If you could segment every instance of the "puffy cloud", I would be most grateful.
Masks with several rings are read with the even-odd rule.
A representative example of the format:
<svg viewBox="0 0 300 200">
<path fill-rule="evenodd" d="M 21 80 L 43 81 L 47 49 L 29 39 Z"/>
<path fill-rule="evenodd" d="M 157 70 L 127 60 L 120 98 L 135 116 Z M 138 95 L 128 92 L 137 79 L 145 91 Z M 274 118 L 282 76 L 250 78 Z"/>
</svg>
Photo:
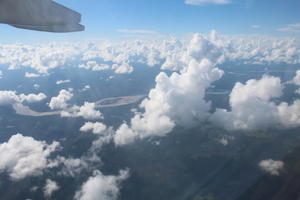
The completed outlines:
<svg viewBox="0 0 300 200">
<path fill-rule="evenodd" d="M 48 74 L 48 71 L 57 67 L 67 65 L 72 63 L 72 62 L 81 52 L 78 47 L 78 44 L 72 43 L 51 43 L 44 45 L 31 45 L 18 44 L 0 45 L 0 64 L 8 65 L 9 70 L 14 70 L 23 67 L 27 67 L 31 68 L 35 70 L 40 74 Z"/>
<path fill-rule="evenodd" d="M 299 127 L 300 125 L 300 99 L 296 100 L 290 105 L 287 104 L 289 103 L 284 102 L 280 103 L 277 108 L 278 110 L 278 112 L 280 123 L 283 127 L 288 128 Z"/>
<path fill-rule="evenodd" d="M 26 72 L 25 75 L 26 78 L 36 78 L 40 76 L 40 74 L 32 73 Z"/>
<path fill-rule="evenodd" d="M 129 174 L 129 170 L 121 170 L 118 176 L 113 176 L 109 175 L 109 176 L 104 175 L 99 171 L 95 171 L 93 176 L 88 179 L 82 186 L 80 190 L 76 192 L 75 199 L 78 200 L 92 200 L 96 199 L 107 200 L 115 200 L 118 198 L 119 192 L 119 187 L 121 182 L 128 178 Z"/>
<path fill-rule="evenodd" d="M 286 128 L 296 127 L 300 125 L 300 100 L 295 100 L 290 106 L 287 102 L 282 102 L 278 104 L 272 101 L 275 98 L 282 96 L 283 85 L 279 78 L 271 76 L 264 76 L 259 80 L 248 80 L 245 85 L 241 83 L 236 83 L 230 95 L 230 100 L 231 112 L 224 109 L 217 109 L 210 119 L 214 123 L 216 123 L 230 130 L 239 129 L 247 130 L 256 129 L 267 129 L 271 127 Z"/>
<path fill-rule="evenodd" d="M 296 75 L 293 79 L 293 83 L 296 85 L 300 86 L 300 70 L 297 70 L 296 73 Z"/>
<path fill-rule="evenodd" d="M 54 142 L 49 145 L 43 141 L 37 141 L 30 137 L 25 137 L 20 134 L 16 134 L 10 138 L 8 142 L 0 144 L 0 171 L 4 171 L 8 172 L 11 179 L 16 180 L 24 178 L 28 176 L 36 176 L 42 174 L 43 169 L 47 168 L 49 163 L 47 159 L 51 153 L 55 151 L 59 144 L 58 142 Z"/>
<path fill-rule="evenodd" d="M 40 85 L 38 84 L 34 84 L 33 87 L 36 91 L 37 90 L 40 88 Z"/>
<path fill-rule="evenodd" d="M 138 132 L 129 127 L 128 126 L 128 125 L 124 123 L 119 127 L 114 136 L 114 143 L 117 145 L 122 145 L 129 144 L 135 141 L 136 138 L 140 137 Z M 162 131 L 162 132 L 164 135 L 166 131 L 167 132 L 171 131 L 174 125 L 174 124 L 169 118 L 165 117 L 164 120 L 166 122 L 162 123 L 159 123 L 159 128 L 161 128 L 161 130 L 156 130 L 158 131 Z M 135 118 L 138 118 L 139 121 L 141 117 L 137 115 Z M 152 124 L 152 121 L 149 122 L 147 122 Z M 153 127 L 152 127 L 153 130 L 155 128 Z M 134 121 L 136 120 L 131 119 Z M 150 135 L 149 133 L 148 135 Z"/>
<path fill-rule="evenodd" d="M 79 67 L 79 68 L 83 68 L 88 70 L 97 71 L 107 70 L 111 67 L 109 65 L 105 64 L 99 64 L 95 61 L 93 60 L 92 61 L 88 61 L 84 64 L 80 64 Z"/>
<path fill-rule="evenodd" d="M 58 96 L 54 97 L 52 97 L 48 106 L 52 109 L 64 109 L 68 107 L 67 101 L 68 102 L 73 96 L 73 94 L 69 91 L 63 89 L 63 90 L 60 91 Z"/>
<path fill-rule="evenodd" d="M 286 26 L 278 29 L 278 31 L 284 32 L 299 33 L 300 31 L 300 23 L 295 23 L 297 24 L 289 24 Z"/>
<path fill-rule="evenodd" d="M 212 117 L 212 121 L 222 124 L 225 128 L 230 129 L 263 129 L 269 127 L 277 122 L 277 108 L 275 104 L 268 101 L 272 98 L 279 97 L 282 95 L 282 91 L 283 87 L 279 78 L 269 76 L 265 76 L 260 80 L 249 80 L 245 85 L 241 83 L 236 83 L 230 95 L 230 101 L 231 111 L 227 111 L 223 109 L 217 109 L 217 110 Z"/>
<path fill-rule="evenodd" d="M 281 38 L 258 36 L 254 37 L 248 36 L 243 37 L 229 37 L 225 39 L 230 45 L 226 52 L 226 59 L 230 61 L 235 62 L 247 64 L 279 64 L 283 63 L 290 64 L 298 64 L 300 61 L 300 44 L 298 39 L 292 38 Z"/>
<path fill-rule="evenodd" d="M 284 167 L 284 163 L 281 161 L 275 161 L 271 159 L 267 159 L 269 160 L 264 160 L 259 163 L 259 167 L 264 171 L 272 175 L 278 176 L 280 173 L 280 172 L 283 168 Z"/>
<path fill-rule="evenodd" d="M 213 4 L 226 4 L 231 3 L 231 0 L 185 0 L 185 3 L 191 5 L 198 5 Z"/>
<path fill-rule="evenodd" d="M 47 178 L 46 183 L 44 187 L 44 195 L 46 198 L 50 198 L 54 192 L 58 190 L 60 188 L 56 182 L 52 180 L 48 179 Z"/>
<path fill-rule="evenodd" d="M 193 125 L 197 122 L 205 120 L 209 116 L 210 103 L 205 101 L 205 90 L 215 81 L 222 77 L 223 72 L 214 66 L 206 57 L 217 60 L 223 55 L 217 51 L 220 48 L 214 46 L 215 44 L 207 40 L 200 35 L 196 34 L 191 41 L 188 49 L 187 58 L 188 58 L 187 65 L 180 73 L 175 72 L 169 76 L 162 72 L 156 77 L 156 86 L 148 93 L 148 98 L 143 101 L 140 106 L 144 111 L 143 113 L 137 112 L 130 122 L 130 127 L 126 124 L 121 125 L 114 136 L 114 140 L 117 145 L 120 145 L 132 142 L 137 138 L 143 138 L 151 136 L 163 136 L 170 132 L 176 124 L 187 126 Z M 211 54 L 203 50 L 211 50 Z"/>
<path fill-rule="evenodd" d="M 82 117 L 89 120 L 101 119 L 103 116 L 101 112 L 97 110 L 96 109 L 96 104 L 94 103 L 85 102 L 84 105 L 80 106 L 75 105 L 71 107 L 68 103 L 68 102 L 73 96 L 72 89 L 69 89 L 69 91 L 63 89 L 63 90 L 60 91 L 58 96 L 54 97 L 52 97 L 49 104 L 47 105 L 52 109 L 61 109 L 61 116 L 64 117 Z"/>
<path fill-rule="evenodd" d="M 37 94 L 27 94 L 29 95 L 22 94 L 18 95 L 17 96 L 16 91 L 0 91 L 0 105 L 4 105 L 16 103 L 20 103 L 25 102 L 32 103 L 41 101 L 47 98 L 45 94 L 41 93 Z"/>
<path fill-rule="evenodd" d="M 11 104 L 17 102 L 21 102 L 21 98 L 16 94 L 16 91 L 0 91 L 0 105 L 4 105 Z"/>
<path fill-rule="evenodd" d="M 86 119 L 91 120 L 100 119 L 104 117 L 100 111 L 96 110 L 96 104 L 94 103 L 85 102 L 84 105 L 80 106 L 74 106 L 69 109 L 65 110 L 62 111 L 61 114 L 62 117 L 82 117 Z"/>
<path fill-rule="evenodd" d="M 296 73 L 296 75 L 291 82 L 292 83 L 298 86 L 300 86 L 300 70 L 297 70 Z M 298 88 L 295 92 L 295 94 L 300 94 L 300 88 Z"/>
<path fill-rule="evenodd" d="M 45 94 L 41 93 L 37 94 L 30 94 L 26 95 L 22 94 L 20 96 L 22 102 L 25 101 L 29 103 L 32 103 L 41 101 L 47 98 L 47 96 Z"/>
<path fill-rule="evenodd" d="M 84 156 L 80 158 L 68 158 L 61 156 L 59 156 L 49 162 L 49 167 L 55 168 L 59 168 L 60 170 L 58 173 L 59 175 L 66 176 L 74 177 L 79 174 L 84 170 L 89 169 L 89 164 L 88 162 L 90 158 L 88 160 L 88 158 Z"/>
<path fill-rule="evenodd" d="M 113 70 L 114 68 L 115 72 L 115 73 L 120 74 L 129 74 L 133 72 L 133 67 L 131 66 L 127 63 L 123 63 L 121 64 L 114 64 L 112 67 Z"/>
<path fill-rule="evenodd" d="M 110 63 L 115 64 L 116 72 L 124 72 L 129 73 L 132 68 L 125 63 L 143 63 L 152 66 L 163 63 L 162 69 L 166 69 L 178 71 L 184 68 L 186 61 L 187 48 L 191 48 L 189 43 L 191 37 L 187 36 L 182 38 L 164 37 L 159 39 L 129 40 L 113 42 L 114 41 L 102 41 L 98 42 L 94 41 L 74 42 L 65 43 L 61 42 L 35 45 L 14 44 L 8 45 L 0 45 L 0 64 L 6 66 L 11 70 L 16 70 L 25 67 L 31 68 L 36 71 L 35 74 L 47 75 L 52 69 L 60 67 L 81 67 L 90 70 L 98 71 L 112 68 L 105 63 Z M 220 43 L 223 43 L 223 59 L 243 63 L 262 64 L 279 63 L 296 64 L 300 63 L 300 44 L 299 39 L 255 36 L 221 36 L 220 39 L 213 41 L 213 38 L 208 39 L 213 43 L 219 43 L 218 48 L 220 47 Z M 191 3 L 224 3 L 230 1 L 222 0 L 219 1 L 205 0 L 196 1 L 186 0 Z M 209 52 L 213 56 L 212 49 L 207 50 L 203 49 L 203 53 Z M 215 61 L 209 58 L 213 63 Z M 193 47 L 197 48 L 197 44 Z"/>
<path fill-rule="evenodd" d="M 60 80 L 56 81 L 56 84 L 58 85 L 71 82 L 71 80 Z"/>
<path fill-rule="evenodd" d="M 82 90 L 82 91 L 86 91 L 92 88 L 91 87 L 90 85 L 85 85 L 83 89 Z"/>
<path fill-rule="evenodd" d="M 90 131 L 95 134 L 101 134 L 107 129 L 106 125 L 102 124 L 104 123 L 98 122 L 93 123 L 91 122 L 86 122 L 80 129 L 80 131 L 86 132 Z"/>
<path fill-rule="evenodd" d="M 229 143 L 228 139 L 224 138 L 221 138 L 219 141 L 222 145 L 227 146 Z"/>
</svg>

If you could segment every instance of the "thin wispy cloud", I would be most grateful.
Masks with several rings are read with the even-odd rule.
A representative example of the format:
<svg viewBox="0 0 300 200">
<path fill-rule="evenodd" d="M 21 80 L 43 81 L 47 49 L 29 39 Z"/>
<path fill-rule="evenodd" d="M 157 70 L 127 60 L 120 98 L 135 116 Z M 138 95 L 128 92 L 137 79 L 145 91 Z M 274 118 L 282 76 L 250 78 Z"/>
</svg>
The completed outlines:
<svg viewBox="0 0 300 200">
<path fill-rule="evenodd" d="M 189 5 L 196 5 L 200 6 L 208 4 L 217 4 L 221 5 L 224 4 L 228 4 L 232 2 L 232 0 L 185 0 L 185 3 Z"/>
<path fill-rule="evenodd" d="M 279 28 L 278 31 L 284 32 L 299 33 L 300 31 L 300 23 L 295 23 L 297 24 L 290 24 L 285 27 Z"/>
<path fill-rule="evenodd" d="M 157 34 L 157 32 L 152 30 L 136 29 L 119 29 L 116 31 L 122 33 L 137 34 Z"/>
<path fill-rule="evenodd" d="M 262 27 L 259 25 L 252 25 L 251 28 L 256 29 L 258 29 Z"/>
</svg>

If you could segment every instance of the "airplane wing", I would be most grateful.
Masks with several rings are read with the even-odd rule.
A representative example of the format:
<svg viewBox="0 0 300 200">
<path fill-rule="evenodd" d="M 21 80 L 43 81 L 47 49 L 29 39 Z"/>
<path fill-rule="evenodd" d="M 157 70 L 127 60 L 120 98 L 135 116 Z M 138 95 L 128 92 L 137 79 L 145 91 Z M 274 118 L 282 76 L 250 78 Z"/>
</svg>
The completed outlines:
<svg viewBox="0 0 300 200">
<path fill-rule="evenodd" d="M 77 12 L 63 6 L 50 0 L 0 0 L 0 23 L 8 24 L 18 28 L 33 30 L 51 32 L 69 32 L 82 31 L 84 30 L 84 26 L 80 24 L 81 19 L 81 15 Z"/>
</svg>

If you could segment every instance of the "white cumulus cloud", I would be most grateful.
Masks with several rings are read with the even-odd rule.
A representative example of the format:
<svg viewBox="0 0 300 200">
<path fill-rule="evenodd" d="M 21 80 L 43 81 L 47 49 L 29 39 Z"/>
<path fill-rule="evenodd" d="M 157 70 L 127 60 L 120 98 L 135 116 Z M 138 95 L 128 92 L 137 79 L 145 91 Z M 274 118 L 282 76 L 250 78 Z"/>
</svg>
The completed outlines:
<svg viewBox="0 0 300 200">
<path fill-rule="evenodd" d="M 42 174 L 43 169 L 47 168 L 49 163 L 47 159 L 51 153 L 55 151 L 59 144 L 58 142 L 54 142 L 48 146 L 47 142 L 34 140 L 32 137 L 27 137 L 20 134 L 16 134 L 10 138 L 7 142 L 0 144 L 0 171 L 4 173 L 4 171 L 8 173 L 11 179 L 18 180 L 24 178 L 28 176 L 36 176 Z"/>
<path fill-rule="evenodd" d="M 66 80 L 60 80 L 56 81 L 57 86 L 58 85 L 71 82 L 72 81 L 68 79 Z"/>
<path fill-rule="evenodd" d="M 44 195 L 46 198 L 50 198 L 54 192 L 58 190 L 60 188 L 56 182 L 52 180 L 48 179 L 47 178 L 46 183 L 44 187 Z"/>
<path fill-rule="evenodd" d="M 118 197 L 119 193 L 119 189 L 121 182 L 127 179 L 129 175 L 129 171 L 127 170 L 121 170 L 117 176 L 108 175 L 108 176 L 104 175 L 99 171 L 95 171 L 93 176 L 88 179 L 82 186 L 79 191 L 77 191 L 75 196 L 75 200 L 93 200 L 97 199 L 106 200 L 116 200 Z"/>
<path fill-rule="evenodd" d="M 284 102 L 275 103 L 274 99 L 281 97 L 283 88 L 280 78 L 271 76 L 264 75 L 260 80 L 248 80 L 246 84 L 236 83 L 230 95 L 230 103 L 231 109 L 230 111 L 223 109 L 217 109 L 215 113 L 211 116 L 210 120 L 214 123 L 218 124 L 227 129 L 232 130 L 240 129 L 244 130 L 265 129 L 277 127 L 278 128 L 291 128 L 300 126 L 300 100 L 296 100 L 291 104 Z"/>
<path fill-rule="evenodd" d="M 281 161 L 277 161 L 270 159 L 266 160 L 264 160 L 259 163 L 259 167 L 264 171 L 272 175 L 276 176 L 280 175 L 280 171 L 283 169 L 284 165 L 285 164 Z"/>
<path fill-rule="evenodd" d="M 86 132 L 90 131 L 95 134 L 100 134 L 102 133 L 107 129 L 106 125 L 100 122 L 96 122 L 94 123 L 90 122 L 86 122 L 80 129 L 80 131 Z"/>
<path fill-rule="evenodd" d="M 52 109 L 64 109 L 68 107 L 68 103 L 67 103 L 73 96 L 73 94 L 69 91 L 63 89 L 63 90 L 60 91 L 58 96 L 54 97 L 52 97 L 50 101 L 49 106 Z"/>
<path fill-rule="evenodd" d="M 36 94 L 27 94 L 29 95 L 21 94 L 19 95 L 15 92 L 17 91 L 0 91 L 0 105 L 6 105 L 16 103 L 20 103 L 24 102 L 31 103 L 38 102 L 43 100 L 48 97 L 46 95 L 42 93 Z"/>
<path fill-rule="evenodd" d="M 80 106 L 74 106 L 68 109 L 62 111 L 61 114 L 62 117 L 82 117 L 86 119 L 91 120 L 99 119 L 103 118 L 103 116 L 101 112 L 97 110 L 96 109 L 96 104 L 94 103 L 85 102 L 84 105 Z"/>
<path fill-rule="evenodd" d="M 269 127 L 277 122 L 277 108 L 275 104 L 269 101 L 273 98 L 279 97 L 282 95 L 282 91 L 283 87 L 279 78 L 269 76 L 265 76 L 260 80 L 248 80 L 245 85 L 241 83 L 236 83 L 230 95 L 230 101 L 231 111 L 227 111 L 223 109 L 219 109 L 214 113 L 212 117 L 212 121 L 222 124 L 225 128 L 230 129 L 264 129 Z"/>
<path fill-rule="evenodd" d="M 40 76 L 40 74 L 34 73 L 32 73 L 26 72 L 24 76 L 27 78 L 36 78 Z"/>
<path fill-rule="evenodd" d="M 115 71 L 115 73 L 120 74 L 128 74 L 132 73 L 134 69 L 133 69 L 132 65 L 131 67 L 128 63 L 122 63 L 120 64 L 116 64 L 112 65 L 112 69 L 116 70 Z"/>
<path fill-rule="evenodd" d="M 162 72 L 156 77 L 156 86 L 149 92 L 148 97 L 141 103 L 140 107 L 145 110 L 143 113 L 137 112 L 130 122 L 130 127 L 126 124 L 122 124 L 116 132 L 114 140 L 117 145 L 120 145 L 132 142 L 137 138 L 143 139 L 143 138 L 151 136 L 163 136 L 172 130 L 175 124 L 186 126 L 192 125 L 196 122 L 205 120 L 209 116 L 210 103 L 204 100 L 205 94 L 205 90 L 209 87 L 211 83 L 221 78 L 224 72 L 214 66 L 214 65 L 208 58 L 214 59 L 215 61 L 222 57 L 222 53 L 219 54 L 217 45 L 207 40 L 200 35 L 196 34 L 191 41 L 188 49 L 186 67 L 179 73 L 175 72 L 169 76 L 166 73 Z M 210 52 L 204 51 L 205 48 Z M 204 52 L 206 54 L 200 54 Z"/>
</svg>

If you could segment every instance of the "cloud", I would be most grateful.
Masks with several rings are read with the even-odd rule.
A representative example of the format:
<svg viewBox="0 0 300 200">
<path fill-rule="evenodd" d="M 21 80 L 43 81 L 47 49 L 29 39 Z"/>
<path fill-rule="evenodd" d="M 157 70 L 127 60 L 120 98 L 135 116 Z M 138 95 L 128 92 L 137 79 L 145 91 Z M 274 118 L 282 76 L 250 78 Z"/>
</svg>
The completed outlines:
<svg viewBox="0 0 300 200">
<path fill-rule="evenodd" d="M 221 78 L 224 72 L 214 66 L 208 58 L 218 60 L 223 55 L 217 51 L 221 51 L 215 43 L 207 40 L 200 35 L 196 34 L 191 41 L 186 56 L 186 68 L 179 73 L 175 72 L 168 76 L 166 73 L 162 72 L 156 77 L 156 84 L 155 88 L 151 89 L 146 99 L 140 104 L 140 108 L 145 111 L 143 113 L 137 112 L 130 122 L 130 127 L 126 124 L 122 124 L 116 132 L 114 140 L 117 145 L 121 145 L 129 143 L 133 141 L 137 138 L 141 139 L 152 136 L 163 136 L 170 132 L 176 124 L 184 126 L 191 126 L 198 122 L 206 119 L 209 115 L 210 103 L 204 100 L 205 94 L 205 90 L 209 87 L 211 83 Z"/>
<path fill-rule="evenodd" d="M 113 176 L 109 175 L 109 176 L 104 175 L 99 171 L 95 171 L 93 176 L 88 179 L 82 186 L 79 191 L 76 192 L 74 200 L 93 200 L 97 199 L 106 200 L 115 200 L 118 198 L 119 192 L 119 187 L 122 181 L 126 180 L 127 179 L 129 175 L 129 171 L 127 170 L 121 170 L 117 176 Z"/>
<path fill-rule="evenodd" d="M 20 95 L 21 101 L 22 102 L 27 101 L 25 102 L 31 103 L 38 102 L 43 100 L 47 98 L 47 96 L 45 94 L 41 93 L 37 94 L 30 94 L 26 95 L 22 94 Z"/>
<path fill-rule="evenodd" d="M 79 67 L 80 68 L 81 68 L 94 71 L 99 71 L 106 70 L 110 69 L 110 66 L 106 64 L 98 64 L 96 61 L 92 60 L 93 61 L 88 61 L 84 64 L 80 64 Z"/>
<path fill-rule="evenodd" d="M 185 0 L 185 3 L 191 5 L 198 5 L 202 6 L 200 5 L 213 4 L 217 4 L 221 5 L 224 4 L 228 4 L 232 2 L 232 0 Z"/>
<path fill-rule="evenodd" d="M 52 109 L 54 110 L 55 109 L 66 109 L 68 106 L 67 102 L 73 97 L 73 94 L 69 91 L 63 89 L 63 90 L 60 91 L 58 96 L 54 97 L 52 97 L 48 106 Z"/>
<path fill-rule="evenodd" d="M 91 131 L 92 133 L 97 134 L 102 134 L 105 130 L 106 132 L 107 127 L 103 123 L 97 122 L 94 123 L 90 122 L 86 122 L 80 129 L 80 131 L 87 132 Z"/>
<path fill-rule="evenodd" d="M 16 102 L 20 102 L 21 101 L 20 97 L 16 94 L 16 91 L 0 91 L 0 105 L 5 105 L 12 104 Z"/>
<path fill-rule="evenodd" d="M 227 146 L 229 143 L 228 139 L 224 138 L 221 138 L 219 141 L 222 145 Z"/>
<path fill-rule="evenodd" d="M 75 176 L 80 174 L 84 170 L 85 170 L 89 169 L 89 165 L 88 161 L 90 161 L 84 156 L 80 158 L 68 158 L 60 156 L 59 156 L 52 160 L 51 159 L 51 163 L 50 163 L 52 167 L 60 167 L 60 171 L 58 173 L 59 175 L 66 176 L 75 177 Z"/>
<path fill-rule="evenodd" d="M 65 66 L 71 64 L 74 59 L 82 52 L 78 49 L 78 45 L 69 43 L 65 43 L 50 43 L 47 45 L 39 45 L 33 46 L 21 44 L 17 44 L 1 45 L 1 51 L 2 51 L 1 55 L 0 64 L 8 65 L 8 69 L 13 70 L 18 69 L 22 67 L 26 67 L 31 68 L 35 70 L 40 74 L 44 74 L 45 75 L 49 73 L 49 70 L 56 68 L 60 66 Z"/>
<path fill-rule="evenodd" d="M 40 85 L 38 84 L 34 84 L 33 87 L 36 91 L 37 90 L 40 88 Z"/>
<path fill-rule="evenodd" d="M 287 128 L 292 128 L 299 127 L 300 125 L 300 100 L 298 99 L 297 98 L 290 106 L 288 103 L 284 102 L 280 103 L 277 107 L 279 118 L 279 122 L 282 127 Z"/>
<path fill-rule="evenodd" d="M 278 29 L 278 31 L 285 32 L 295 33 L 299 33 L 300 31 L 300 23 L 295 23 L 297 24 L 289 24 L 286 26 Z"/>
<path fill-rule="evenodd" d="M 256 29 L 258 29 L 262 27 L 259 25 L 252 25 L 251 28 Z"/>
<path fill-rule="evenodd" d="M 91 89 L 91 86 L 89 85 L 85 85 L 83 89 L 82 90 L 82 91 L 86 91 Z"/>
<path fill-rule="evenodd" d="M 30 73 L 26 72 L 25 75 L 26 78 L 35 78 L 40 77 L 40 74 L 32 73 Z"/>
<path fill-rule="evenodd" d="M 49 179 L 48 180 L 47 178 L 46 183 L 44 187 L 44 197 L 49 198 L 53 195 L 52 194 L 60 188 L 56 182 Z"/>
<path fill-rule="evenodd" d="M 269 160 L 264 160 L 259 163 L 259 167 L 264 171 L 270 174 L 271 175 L 277 176 L 280 175 L 280 171 L 284 168 L 284 163 L 281 161 L 275 161 L 271 159 L 267 159 Z"/>
<path fill-rule="evenodd" d="M 96 104 L 94 103 L 85 102 L 84 105 L 80 106 L 74 106 L 68 109 L 66 109 L 61 112 L 61 116 L 64 117 L 83 117 L 84 119 L 93 120 L 98 119 L 102 119 L 103 117 L 102 113 L 100 111 L 96 110 Z"/>
<path fill-rule="evenodd" d="M 131 66 L 127 63 L 123 63 L 121 64 L 114 64 L 112 65 L 112 69 L 116 70 L 115 71 L 115 73 L 120 74 L 129 74 L 133 72 L 133 67 Z"/>
<path fill-rule="evenodd" d="M 49 145 L 43 141 L 39 141 L 35 140 L 31 137 L 27 137 L 20 134 L 16 134 L 10 138 L 7 142 L 0 144 L 0 172 L 7 172 L 12 180 L 18 180 L 24 178 L 28 176 L 36 176 L 42 174 L 43 169 L 47 168 L 49 163 L 47 159 L 53 151 L 54 152 L 58 147 L 60 143 L 54 142 Z"/>
<path fill-rule="evenodd" d="M 213 122 L 221 124 L 224 127 L 231 130 L 234 129 L 264 129 L 269 127 L 277 122 L 277 108 L 275 104 L 269 101 L 273 98 L 279 97 L 282 95 L 282 91 L 283 87 L 280 79 L 275 77 L 269 76 L 263 76 L 261 80 L 248 80 L 245 85 L 241 83 L 236 83 L 230 95 L 230 100 L 231 111 L 227 111 L 223 109 L 218 109 L 213 115 L 211 119 Z"/>
<path fill-rule="evenodd" d="M 71 80 L 67 79 L 69 80 L 60 80 L 56 81 L 57 86 L 58 85 L 71 82 Z"/>
<path fill-rule="evenodd" d="M 3 78 L 3 73 L 0 69 L 0 79 Z"/>
<path fill-rule="evenodd" d="M 105 70 L 111 70 L 111 65 L 116 64 L 119 66 L 125 63 L 142 63 L 151 66 L 163 63 L 160 68 L 175 71 L 179 71 L 184 67 L 187 51 L 186 51 L 189 46 L 190 36 L 180 37 L 181 38 L 167 37 L 163 37 L 159 39 L 148 39 L 116 41 L 103 41 L 61 42 L 49 43 L 34 45 L 15 44 L 5 45 L 0 45 L 1 50 L 0 55 L 0 64 L 6 67 L 10 70 L 17 70 L 23 68 L 29 68 L 35 71 L 34 74 L 44 75 L 49 75 L 53 69 L 57 68 L 74 67 L 83 68 L 94 71 Z M 300 44 L 299 39 L 258 36 L 253 36 L 245 35 L 243 36 L 222 36 L 220 42 L 226 44 L 223 49 L 223 57 L 226 61 L 250 64 L 270 64 L 275 63 L 300 64 Z M 128 73 L 132 70 L 124 70 Z M 294 23 L 293 27 L 297 26 Z M 115 71 L 120 73 L 120 70 Z"/>
<path fill-rule="evenodd" d="M 244 64 L 279 64 L 283 63 L 290 64 L 296 64 L 300 62 L 300 58 L 299 54 L 300 50 L 300 45 L 299 40 L 292 38 L 281 38 L 258 36 L 248 36 L 244 37 L 229 37 L 227 41 L 230 44 L 226 50 L 226 60 L 233 62 Z"/>
<path fill-rule="evenodd" d="M 293 83 L 298 86 L 300 86 L 300 70 L 297 70 L 296 73 L 296 75 L 293 79 Z"/>
<path fill-rule="evenodd" d="M 296 100 L 290 105 L 285 102 L 276 103 L 272 100 L 280 97 L 283 93 L 283 85 L 278 77 L 269 76 L 265 75 L 259 80 L 252 79 L 247 81 L 246 84 L 236 83 L 230 95 L 230 111 L 223 109 L 217 109 L 215 113 L 211 116 L 210 121 L 223 127 L 229 130 L 252 130 L 274 128 L 291 128 L 300 126 L 300 100 Z"/>
<path fill-rule="evenodd" d="M 7 105 L 15 103 L 20 103 L 25 102 L 32 103 L 41 101 L 47 98 L 45 94 L 41 93 L 37 94 L 29 94 L 27 95 L 23 94 L 17 95 L 16 91 L 0 91 L 0 105 Z"/>
<path fill-rule="evenodd" d="M 116 31 L 122 33 L 137 34 L 157 34 L 157 32 L 152 30 L 135 29 L 119 29 Z"/>
</svg>

